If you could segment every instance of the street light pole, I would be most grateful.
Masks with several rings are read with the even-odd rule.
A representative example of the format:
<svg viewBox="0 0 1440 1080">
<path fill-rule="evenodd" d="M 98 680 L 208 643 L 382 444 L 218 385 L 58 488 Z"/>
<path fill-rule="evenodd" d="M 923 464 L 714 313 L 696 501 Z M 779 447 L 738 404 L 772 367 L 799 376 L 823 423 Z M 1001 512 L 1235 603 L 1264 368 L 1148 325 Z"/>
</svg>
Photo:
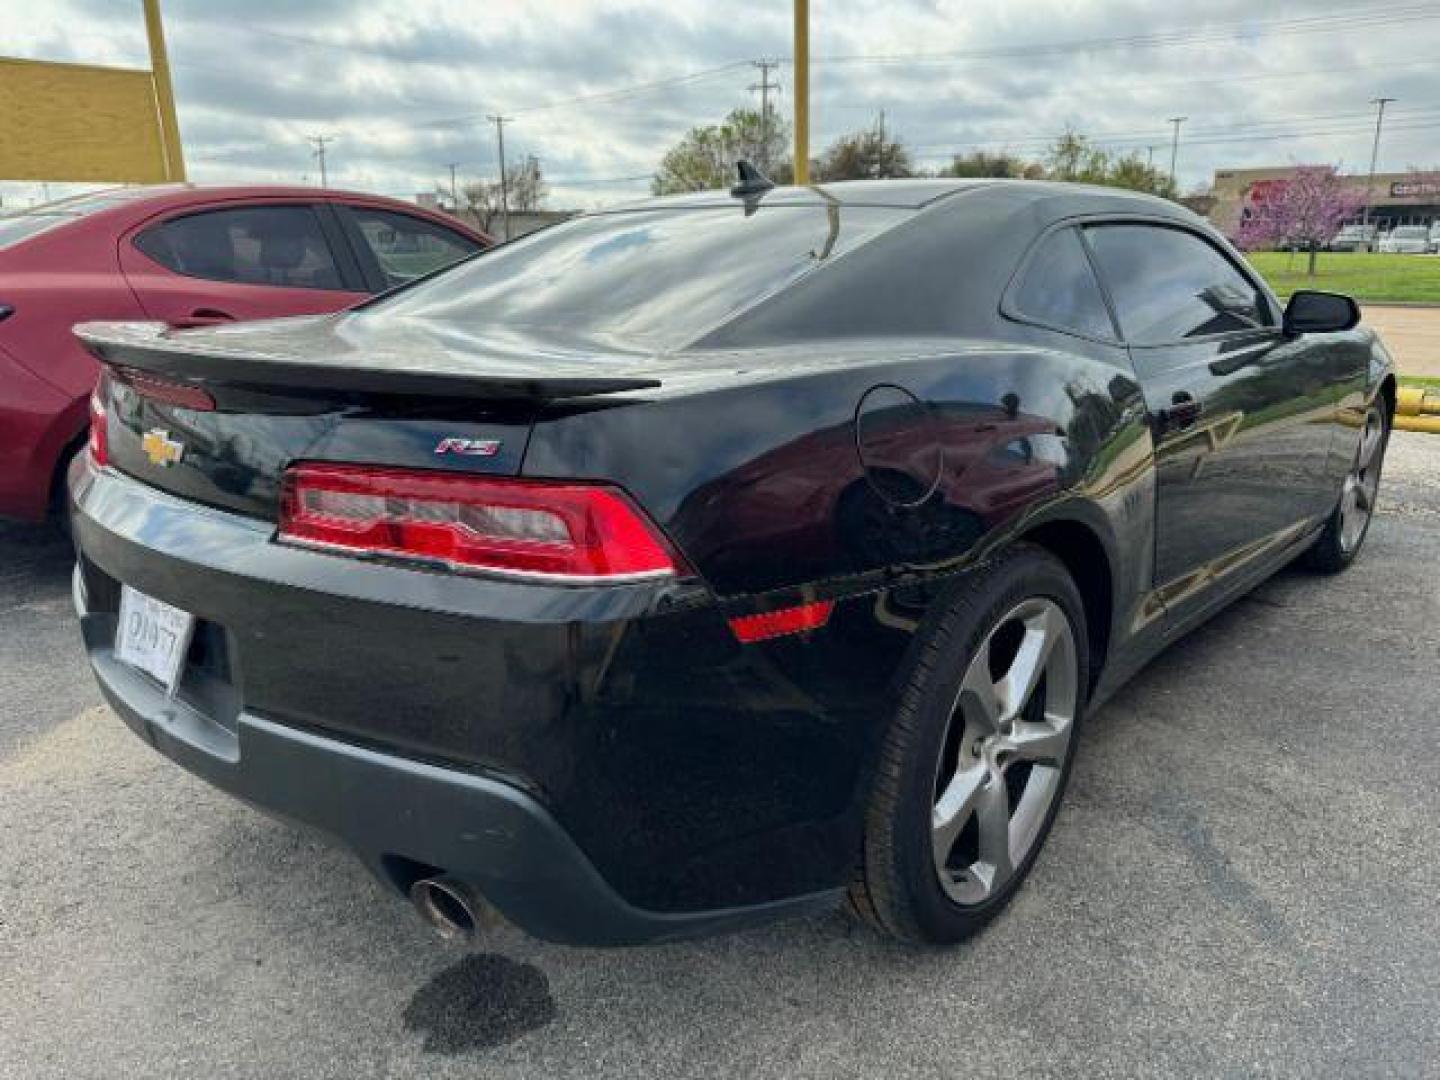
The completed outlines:
<svg viewBox="0 0 1440 1080">
<path fill-rule="evenodd" d="M 1180 127 L 1189 117 L 1183 116 L 1168 118 L 1169 123 L 1173 125 L 1172 146 L 1169 174 L 1171 187 L 1178 192 L 1176 185 L 1176 169 L 1178 153 L 1178 146 Z"/>
<path fill-rule="evenodd" d="M 144 0 L 143 8 L 151 60 L 151 71 L 160 129 L 162 137 L 166 179 L 172 181 L 185 181 L 186 173 L 162 19 L 158 0 Z"/>
<path fill-rule="evenodd" d="M 1370 102 L 1377 106 L 1377 116 L 1368 175 L 1364 211 L 1362 221 L 1361 243 L 1368 243 L 1368 231 L 1370 222 L 1371 202 L 1373 195 L 1373 187 L 1384 115 L 1386 105 L 1397 100 L 1391 97 L 1378 97 Z"/>
</svg>

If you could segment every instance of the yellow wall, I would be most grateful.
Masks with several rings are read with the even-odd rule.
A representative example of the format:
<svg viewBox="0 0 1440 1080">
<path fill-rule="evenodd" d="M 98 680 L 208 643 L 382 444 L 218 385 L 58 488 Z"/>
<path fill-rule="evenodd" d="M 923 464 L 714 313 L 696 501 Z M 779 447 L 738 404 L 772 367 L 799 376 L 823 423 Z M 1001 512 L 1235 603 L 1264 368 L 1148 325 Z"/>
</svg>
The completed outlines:
<svg viewBox="0 0 1440 1080">
<path fill-rule="evenodd" d="M 147 183 L 178 179 L 168 174 L 153 77 L 149 71 L 0 58 L 0 180 Z"/>
</svg>

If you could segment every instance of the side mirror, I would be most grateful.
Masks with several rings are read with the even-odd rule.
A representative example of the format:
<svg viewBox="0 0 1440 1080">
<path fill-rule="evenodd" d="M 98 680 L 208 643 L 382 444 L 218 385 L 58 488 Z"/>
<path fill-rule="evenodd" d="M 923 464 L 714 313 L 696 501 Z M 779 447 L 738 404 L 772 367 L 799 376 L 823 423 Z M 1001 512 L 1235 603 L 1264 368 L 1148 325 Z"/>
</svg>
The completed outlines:
<svg viewBox="0 0 1440 1080">
<path fill-rule="evenodd" d="M 1362 316 L 1359 307 L 1354 299 L 1346 295 L 1312 290 L 1300 290 L 1292 294 L 1284 312 L 1283 331 L 1292 336 L 1307 333 L 1323 333 L 1347 331 L 1358 325 Z"/>
</svg>

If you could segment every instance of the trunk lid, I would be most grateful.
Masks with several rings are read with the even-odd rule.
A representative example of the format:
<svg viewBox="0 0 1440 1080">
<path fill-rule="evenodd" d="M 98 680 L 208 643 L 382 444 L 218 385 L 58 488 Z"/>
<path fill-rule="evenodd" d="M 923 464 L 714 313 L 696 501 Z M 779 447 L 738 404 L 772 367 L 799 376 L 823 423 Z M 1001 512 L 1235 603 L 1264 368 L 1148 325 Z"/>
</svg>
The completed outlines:
<svg viewBox="0 0 1440 1080">
<path fill-rule="evenodd" d="M 383 325 L 357 314 L 277 320 L 179 333 L 151 323 L 95 323 L 78 326 L 75 333 L 110 370 L 105 384 L 110 464 L 129 475 L 190 500 L 272 520 L 277 515 L 281 476 L 294 460 L 323 460 L 515 475 L 521 467 L 532 426 L 541 408 L 552 402 L 656 387 L 659 381 L 632 373 L 642 357 L 611 345 L 515 331 L 479 336 L 455 330 L 386 319 Z M 165 386 L 175 384 L 210 395 L 213 411 L 166 400 Z"/>
</svg>

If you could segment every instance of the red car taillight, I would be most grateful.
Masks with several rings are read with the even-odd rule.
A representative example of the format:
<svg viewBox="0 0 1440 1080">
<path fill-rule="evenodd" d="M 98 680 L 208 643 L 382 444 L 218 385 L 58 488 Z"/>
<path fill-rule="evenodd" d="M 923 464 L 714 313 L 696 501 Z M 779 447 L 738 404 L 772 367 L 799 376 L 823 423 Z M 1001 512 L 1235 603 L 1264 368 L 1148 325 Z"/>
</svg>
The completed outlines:
<svg viewBox="0 0 1440 1080">
<path fill-rule="evenodd" d="M 198 411 L 214 411 L 215 401 L 209 392 L 198 386 L 169 379 L 133 369 L 120 367 L 113 370 L 113 378 L 129 386 L 142 396 L 154 401 Z"/>
<path fill-rule="evenodd" d="M 106 407 L 108 396 L 108 374 L 102 371 L 89 399 L 89 426 L 88 449 L 95 464 L 101 466 L 108 465 L 108 425 Z"/>
<path fill-rule="evenodd" d="M 282 487 L 279 535 L 280 540 L 350 552 L 439 562 L 451 567 L 588 582 L 665 576 L 681 573 L 682 561 L 665 540 L 620 490 L 599 485 L 481 477 L 427 471 L 305 462 L 286 470 Z"/>
</svg>

